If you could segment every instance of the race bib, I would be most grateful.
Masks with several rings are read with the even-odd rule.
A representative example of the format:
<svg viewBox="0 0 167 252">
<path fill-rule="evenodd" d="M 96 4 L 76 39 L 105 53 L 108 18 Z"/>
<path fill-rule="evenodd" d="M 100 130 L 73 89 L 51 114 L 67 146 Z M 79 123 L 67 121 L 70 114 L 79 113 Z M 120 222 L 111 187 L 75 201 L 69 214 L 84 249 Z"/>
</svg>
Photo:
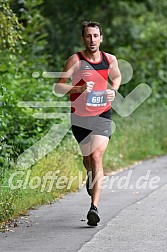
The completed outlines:
<svg viewBox="0 0 167 252">
<path fill-rule="evenodd" d="M 101 106 L 106 106 L 107 103 L 105 95 L 105 91 L 104 90 L 102 91 L 92 91 L 88 94 L 86 106 L 96 106 L 94 107 Z"/>
</svg>

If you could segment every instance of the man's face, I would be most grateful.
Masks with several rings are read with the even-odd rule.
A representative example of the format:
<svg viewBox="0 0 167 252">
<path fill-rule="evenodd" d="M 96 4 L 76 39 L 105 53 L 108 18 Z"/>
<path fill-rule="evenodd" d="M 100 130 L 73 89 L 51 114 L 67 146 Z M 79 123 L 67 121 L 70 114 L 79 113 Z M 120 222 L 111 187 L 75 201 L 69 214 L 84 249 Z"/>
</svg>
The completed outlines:
<svg viewBox="0 0 167 252">
<path fill-rule="evenodd" d="M 83 42 L 87 50 L 91 52 L 96 52 L 99 48 L 102 41 L 102 35 L 100 35 L 100 31 L 98 27 L 86 27 L 84 31 L 84 37 L 82 38 L 83 40 Z"/>
</svg>

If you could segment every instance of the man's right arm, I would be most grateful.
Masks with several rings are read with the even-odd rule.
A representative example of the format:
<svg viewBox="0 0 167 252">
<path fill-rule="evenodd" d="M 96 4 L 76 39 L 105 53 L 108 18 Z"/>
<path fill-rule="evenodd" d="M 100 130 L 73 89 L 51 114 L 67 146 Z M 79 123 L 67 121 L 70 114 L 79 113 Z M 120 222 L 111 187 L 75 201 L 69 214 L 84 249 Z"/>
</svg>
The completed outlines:
<svg viewBox="0 0 167 252">
<path fill-rule="evenodd" d="M 55 83 L 54 87 L 54 91 L 57 93 L 64 94 L 81 93 L 84 91 L 84 87 L 82 86 L 76 86 L 68 85 L 67 82 L 68 80 L 79 67 L 79 62 L 78 58 L 76 54 L 74 54 L 68 59 L 61 75 L 57 83 Z"/>
</svg>

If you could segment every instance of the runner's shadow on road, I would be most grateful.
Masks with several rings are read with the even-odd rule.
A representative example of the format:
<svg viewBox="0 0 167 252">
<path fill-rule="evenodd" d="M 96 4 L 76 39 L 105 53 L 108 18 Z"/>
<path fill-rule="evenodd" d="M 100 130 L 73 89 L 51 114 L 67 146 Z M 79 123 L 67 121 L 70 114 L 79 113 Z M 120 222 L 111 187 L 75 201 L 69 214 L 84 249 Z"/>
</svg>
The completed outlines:
<svg viewBox="0 0 167 252">
<path fill-rule="evenodd" d="M 93 229 L 101 227 L 99 226 L 90 226 L 86 224 L 86 221 L 84 226 L 76 226 L 72 228 L 77 229 Z"/>
</svg>

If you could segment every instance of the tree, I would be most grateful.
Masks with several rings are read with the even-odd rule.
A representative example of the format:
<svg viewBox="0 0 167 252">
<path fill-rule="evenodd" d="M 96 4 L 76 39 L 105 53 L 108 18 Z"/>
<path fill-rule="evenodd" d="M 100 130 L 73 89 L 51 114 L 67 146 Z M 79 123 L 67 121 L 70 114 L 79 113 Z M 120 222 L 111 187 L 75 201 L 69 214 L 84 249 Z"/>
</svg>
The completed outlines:
<svg viewBox="0 0 167 252">
<path fill-rule="evenodd" d="M 123 86 L 121 87 L 121 91 L 126 95 L 140 83 L 145 82 L 151 86 L 153 90 L 152 102 L 154 102 L 158 99 L 165 100 L 167 91 L 166 84 L 166 56 L 167 26 L 166 22 L 167 10 L 167 2 L 164 0 L 157 2 L 157 0 L 137 0 L 129 1 L 131 0 L 121 1 L 123 0 L 113 1 L 108 0 L 102 1 L 87 1 L 78 0 L 77 2 L 67 1 L 57 1 L 49 0 L 44 3 L 44 14 L 50 21 L 48 24 L 48 30 L 49 34 L 48 41 L 48 50 L 51 56 L 51 60 L 50 61 L 52 69 L 60 70 L 64 64 L 65 60 L 72 54 L 82 47 L 80 39 L 80 25 L 83 20 L 96 20 L 102 24 L 104 36 L 104 40 L 101 48 L 106 51 L 115 54 L 119 59 L 123 59 L 129 62 L 132 66 L 134 71 L 134 75 L 129 85 Z"/>
<path fill-rule="evenodd" d="M 15 1 L 10 1 L 10 7 L 8 0 L 1 5 L 3 12 L 1 12 L 1 17 L 3 17 L 3 30 L 1 31 L 3 38 L 0 42 L 2 50 L 1 49 L 0 66 L 0 71 L 1 75 L 0 84 L 0 96 L 1 100 L 0 107 L 0 116 L 1 128 L 0 132 L 1 156 L 0 164 L 5 170 L 14 165 L 13 160 L 25 149 L 32 145 L 36 141 L 49 129 L 50 121 L 32 118 L 34 110 L 30 108 L 18 108 L 18 102 L 26 100 L 31 101 L 52 99 L 52 90 L 47 80 L 42 78 L 41 72 L 48 70 L 47 55 L 45 51 L 47 33 L 45 27 L 45 18 L 41 15 L 40 8 L 42 1 L 36 0 L 32 1 L 26 0 L 28 1 L 16 1 L 22 5 L 15 5 Z M 32 72 L 39 72 L 39 78 L 32 78 Z M 18 7 L 17 11 L 12 10 L 12 6 Z"/>
</svg>

